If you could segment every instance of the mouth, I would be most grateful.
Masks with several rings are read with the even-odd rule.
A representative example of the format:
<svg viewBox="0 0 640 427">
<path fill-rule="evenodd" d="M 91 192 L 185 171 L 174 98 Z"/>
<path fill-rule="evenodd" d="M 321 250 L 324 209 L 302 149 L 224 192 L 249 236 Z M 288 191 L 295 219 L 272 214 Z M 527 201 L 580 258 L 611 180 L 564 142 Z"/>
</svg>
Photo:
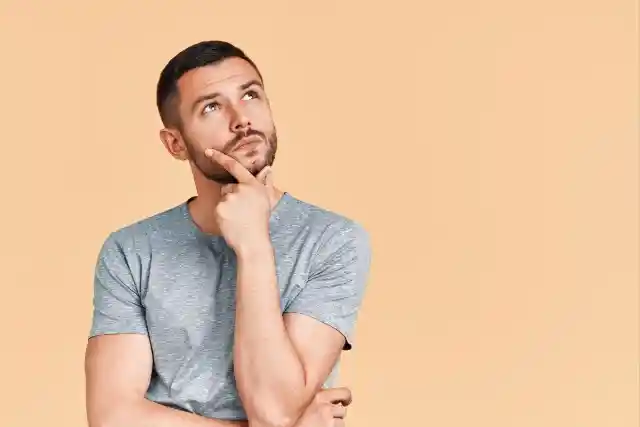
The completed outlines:
<svg viewBox="0 0 640 427">
<path fill-rule="evenodd" d="M 259 136 L 256 135 L 252 136 L 246 137 L 240 140 L 233 149 L 232 151 L 236 151 L 253 145 L 262 142 L 262 138 Z"/>
</svg>

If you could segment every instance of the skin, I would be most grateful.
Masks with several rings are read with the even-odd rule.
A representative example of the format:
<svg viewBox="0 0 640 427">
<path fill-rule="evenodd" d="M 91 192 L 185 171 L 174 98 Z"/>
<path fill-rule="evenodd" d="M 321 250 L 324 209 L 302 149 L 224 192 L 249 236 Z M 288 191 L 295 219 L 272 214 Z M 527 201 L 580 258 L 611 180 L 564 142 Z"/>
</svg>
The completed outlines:
<svg viewBox="0 0 640 427">
<path fill-rule="evenodd" d="M 206 233 L 223 236 L 228 244 L 236 253 L 238 259 L 236 325 L 234 336 L 234 366 L 238 390 L 249 419 L 245 422 L 232 422 L 210 419 L 166 407 L 144 399 L 154 363 L 148 337 L 130 334 L 107 335 L 91 338 L 87 347 L 85 361 L 88 418 L 90 427 L 150 426 L 195 427 L 250 426 L 255 427 L 338 427 L 343 425 L 347 407 L 352 401 L 348 388 L 322 389 L 322 384 L 335 364 L 344 345 L 344 337 L 334 329 L 306 316 L 281 313 L 273 250 L 270 241 L 268 223 L 271 210 L 284 193 L 275 186 L 272 168 L 277 148 L 277 137 L 268 100 L 258 74 L 248 62 L 232 57 L 217 64 L 192 70 L 179 79 L 179 124 L 160 130 L 160 137 L 168 152 L 176 159 L 189 162 L 198 196 L 188 205 L 194 221 Z"/>
<path fill-rule="evenodd" d="M 270 194 L 274 192 L 272 172 L 268 169 L 255 176 L 236 159 L 213 149 L 207 149 L 206 154 L 237 178 L 238 184 L 226 184 L 222 189 L 223 196 L 215 210 L 216 221 L 229 246 L 236 252 L 238 263 L 234 344 L 234 364 L 237 387 L 252 427 L 293 426 L 311 403 L 336 362 L 345 342 L 344 337 L 336 330 L 307 316 L 295 314 L 281 314 L 279 290 L 276 277 L 274 253 L 269 234 Z"/>
<path fill-rule="evenodd" d="M 230 58 L 216 64 L 191 70 L 183 75 L 178 82 L 180 101 L 178 108 L 181 123 L 173 127 L 166 127 L 160 131 L 160 137 L 169 154 L 180 161 L 189 161 L 198 196 L 189 206 L 197 224 L 206 232 L 220 235 L 220 230 L 212 214 L 221 197 L 221 189 L 226 184 L 236 182 L 235 177 L 205 155 L 205 149 L 214 149 L 233 157 L 246 169 L 256 176 L 264 167 L 273 165 L 277 148 L 277 134 L 267 96 L 258 73 L 249 63 L 239 58 Z M 275 203 L 282 195 L 282 191 L 274 187 L 270 196 Z M 247 134 L 251 144 L 236 148 L 240 139 Z M 212 94 L 219 94 L 211 99 Z"/>
</svg>

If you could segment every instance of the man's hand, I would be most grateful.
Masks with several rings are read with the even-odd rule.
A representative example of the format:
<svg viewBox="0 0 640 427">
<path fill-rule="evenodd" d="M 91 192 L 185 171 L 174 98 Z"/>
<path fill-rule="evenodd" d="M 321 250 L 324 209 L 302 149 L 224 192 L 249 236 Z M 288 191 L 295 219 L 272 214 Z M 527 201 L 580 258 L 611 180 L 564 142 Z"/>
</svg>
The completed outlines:
<svg viewBox="0 0 640 427">
<path fill-rule="evenodd" d="M 346 388 L 333 388 L 331 389 L 324 389 L 318 392 L 311 403 L 306 409 L 301 417 L 296 423 L 294 427 L 344 427 L 347 410 L 347 406 L 351 403 L 352 399 L 350 390 Z"/>
<path fill-rule="evenodd" d="M 271 171 L 266 167 L 256 177 L 235 159 L 215 150 L 207 150 L 206 155 L 236 178 L 237 183 L 224 186 L 216 211 L 216 221 L 224 238 L 237 255 L 235 330 L 233 352 L 234 372 L 239 394 L 252 427 L 341 427 L 346 405 L 338 402 L 350 402 L 350 394 L 346 390 L 316 392 L 335 364 L 344 345 L 345 337 L 335 328 L 308 316 L 301 319 L 296 315 L 290 315 L 284 321 L 282 311 L 274 251 L 271 244 L 269 222 L 277 191 L 273 187 Z"/>
<path fill-rule="evenodd" d="M 263 247 L 265 242 L 269 242 L 269 222 L 272 205 L 270 197 L 273 192 L 273 183 L 271 175 L 271 168 L 267 166 L 256 177 L 234 158 L 213 149 L 208 149 L 204 153 L 214 161 L 219 164 L 236 178 L 239 183 L 225 185 L 222 189 L 222 198 L 216 207 L 216 218 L 222 234 L 228 245 L 237 252 L 246 249 L 250 249 L 258 245 Z"/>
</svg>

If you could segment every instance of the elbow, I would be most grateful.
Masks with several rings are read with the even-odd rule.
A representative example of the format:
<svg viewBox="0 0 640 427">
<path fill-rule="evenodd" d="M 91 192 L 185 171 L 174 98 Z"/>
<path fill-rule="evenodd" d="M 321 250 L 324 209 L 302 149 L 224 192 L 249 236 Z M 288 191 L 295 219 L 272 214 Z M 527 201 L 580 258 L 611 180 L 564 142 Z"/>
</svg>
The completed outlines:
<svg viewBox="0 0 640 427">
<path fill-rule="evenodd" d="M 249 423 L 249 427 L 294 427 L 303 412 L 295 405 L 283 405 L 282 401 L 275 403 L 272 398 L 267 401 L 264 401 L 259 404 L 254 405 L 252 413 L 248 413 Z"/>
<path fill-rule="evenodd" d="M 88 427 L 116 427 L 116 424 L 109 421 L 109 422 L 103 419 L 99 419 L 97 420 L 90 420 L 88 423 Z"/>
<path fill-rule="evenodd" d="M 94 416 L 89 416 L 88 419 L 88 427 L 116 427 L 117 425 L 118 424 L 109 417 L 103 415 L 97 416 L 98 415 Z"/>
<path fill-rule="evenodd" d="M 89 411 L 87 415 L 88 427 L 123 427 L 131 424 L 130 417 L 126 415 L 131 412 L 127 409 L 115 406 L 111 406 L 106 408 L 101 408 L 101 410 L 97 410 Z"/>
<path fill-rule="evenodd" d="M 113 418 L 110 413 L 110 411 L 104 410 L 97 410 L 88 406 L 87 411 L 87 423 L 88 427 L 110 427 L 115 426 L 115 422 L 111 419 Z"/>
<path fill-rule="evenodd" d="M 123 425 L 122 420 L 112 414 L 103 414 L 96 416 L 88 417 L 88 427 L 122 427 Z"/>
<path fill-rule="evenodd" d="M 281 416 L 263 417 L 255 417 L 253 418 L 249 417 L 249 427 L 294 427 L 297 420 L 297 418 L 284 415 Z"/>
</svg>

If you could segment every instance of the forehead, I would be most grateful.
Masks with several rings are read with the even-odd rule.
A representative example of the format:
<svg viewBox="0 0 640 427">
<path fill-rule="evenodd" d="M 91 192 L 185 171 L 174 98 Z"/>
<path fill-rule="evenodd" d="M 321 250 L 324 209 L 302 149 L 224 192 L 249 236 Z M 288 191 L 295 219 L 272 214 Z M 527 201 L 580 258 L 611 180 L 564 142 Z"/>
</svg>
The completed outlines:
<svg viewBox="0 0 640 427">
<path fill-rule="evenodd" d="M 193 69 L 184 74 L 177 82 L 180 98 L 187 102 L 191 99 L 204 93 L 213 92 L 222 92 L 237 91 L 240 85 L 254 79 L 260 81 L 260 77 L 252 65 L 244 59 L 234 57 L 226 59 L 217 63 Z"/>
</svg>

